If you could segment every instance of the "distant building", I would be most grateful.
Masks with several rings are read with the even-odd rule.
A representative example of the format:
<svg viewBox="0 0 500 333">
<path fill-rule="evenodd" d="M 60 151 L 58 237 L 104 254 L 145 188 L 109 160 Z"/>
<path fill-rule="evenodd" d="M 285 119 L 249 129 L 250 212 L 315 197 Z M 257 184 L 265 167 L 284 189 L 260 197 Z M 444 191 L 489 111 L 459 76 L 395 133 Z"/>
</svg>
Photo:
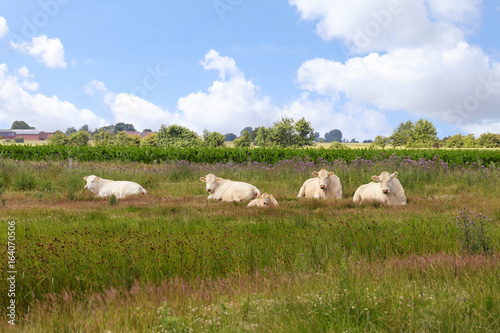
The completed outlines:
<svg viewBox="0 0 500 333">
<path fill-rule="evenodd" d="M 0 136 L 3 139 L 10 139 L 12 140 L 18 138 L 22 138 L 25 140 L 31 140 L 35 141 L 46 140 L 50 139 L 53 136 L 54 132 L 49 132 L 37 130 L 8 130 L 0 129 Z"/>
<path fill-rule="evenodd" d="M 11 140 L 15 138 L 15 132 L 12 130 L 4 129 L 0 129 L 0 138 L 3 139 L 11 139 Z"/>
</svg>

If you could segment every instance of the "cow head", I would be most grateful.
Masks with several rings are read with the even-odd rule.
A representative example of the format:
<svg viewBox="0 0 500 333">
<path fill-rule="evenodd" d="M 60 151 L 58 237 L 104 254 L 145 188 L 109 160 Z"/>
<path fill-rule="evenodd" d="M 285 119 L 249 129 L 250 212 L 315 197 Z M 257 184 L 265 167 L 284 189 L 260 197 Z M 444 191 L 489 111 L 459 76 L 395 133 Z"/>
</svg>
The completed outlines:
<svg viewBox="0 0 500 333">
<path fill-rule="evenodd" d="M 217 177 L 213 174 L 209 174 L 204 177 L 200 177 L 200 181 L 205 182 L 206 184 L 206 191 L 210 193 L 214 193 L 213 192 L 216 188 L 221 179 L 223 178 Z"/>
<path fill-rule="evenodd" d="M 322 169 L 318 172 L 313 172 L 312 174 L 318 178 L 319 182 L 320 189 L 321 189 L 324 191 L 326 191 L 329 185 L 330 181 L 330 176 L 332 176 L 335 174 L 332 172 L 328 172 L 327 170 L 323 169 Z"/>
<path fill-rule="evenodd" d="M 94 175 L 89 176 L 83 177 L 83 180 L 87 181 L 87 183 L 84 188 L 90 190 L 90 191 L 94 191 L 97 189 L 98 185 L 98 183 L 101 179 L 101 178 Z"/>
<path fill-rule="evenodd" d="M 397 178 L 398 172 L 394 172 L 393 174 L 389 174 L 389 173 L 384 171 L 378 176 L 371 176 L 374 181 L 380 182 L 380 187 L 382 191 L 383 194 L 390 194 L 392 189 L 393 183 L 393 179 Z"/>
</svg>

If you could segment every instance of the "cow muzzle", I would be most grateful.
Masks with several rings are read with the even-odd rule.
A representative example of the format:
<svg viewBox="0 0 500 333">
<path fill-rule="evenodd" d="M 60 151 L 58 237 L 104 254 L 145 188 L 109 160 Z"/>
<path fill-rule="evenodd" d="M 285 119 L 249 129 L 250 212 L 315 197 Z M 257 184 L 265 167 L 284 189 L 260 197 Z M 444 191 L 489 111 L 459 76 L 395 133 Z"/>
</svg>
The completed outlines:
<svg viewBox="0 0 500 333">
<path fill-rule="evenodd" d="M 320 185 L 320 189 L 325 190 L 327 189 L 327 186 L 325 185 Z"/>
<path fill-rule="evenodd" d="M 208 188 L 205 190 L 210 193 L 212 192 L 212 189 Z"/>
<path fill-rule="evenodd" d="M 389 194 L 390 193 L 389 189 L 382 189 L 382 192 L 385 194 Z"/>
</svg>

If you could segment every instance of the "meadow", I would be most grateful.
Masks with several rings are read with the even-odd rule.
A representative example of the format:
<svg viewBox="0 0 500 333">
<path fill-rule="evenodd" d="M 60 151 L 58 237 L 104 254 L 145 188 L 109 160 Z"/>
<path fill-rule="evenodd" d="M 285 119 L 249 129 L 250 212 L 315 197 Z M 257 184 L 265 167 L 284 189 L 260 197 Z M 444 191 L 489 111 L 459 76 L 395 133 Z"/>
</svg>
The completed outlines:
<svg viewBox="0 0 500 333">
<path fill-rule="evenodd" d="M 278 159 L 271 161 L 223 161 L 212 163 L 166 160 L 153 163 L 122 161 L 100 162 L 75 159 L 70 168 L 67 159 L 47 158 L 34 161 L 8 158 L 0 158 L 0 222 L 5 243 L 9 222 L 15 221 L 16 243 L 16 328 L 8 324 L 4 305 L 0 311 L 2 330 L 29 332 L 432 332 L 498 332 L 500 328 L 500 172 L 498 151 L 488 156 L 489 160 L 475 157 L 473 163 L 458 156 L 448 162 L 439 157 L 421 158 L 378 153 L 374 158 Z M 254 184 L 263 192 L 273 193 L 281 207 L 264 209 L 247 208 L 245 203 L 225 203 L 206 200 L 205 186 L 198 178 L 209 173 Z M 351 201 L 356 188 L 384 170 L 398 171 L 409 205 L 402 207 L 387 207 L 374 203 L 356 205 Z M 119 200 L 99 199 L 83 189 L 83 177 L 92 174 L 110 179 L 135 181 L 147 188 L 148 194 Z M 342 200 L 322 201 L 295 198 L 303 181 L 322 168 L 333 171 L 340 177 L 344 194 Z M 2 304 L 7 304 L 8 281 L 2 278 L 0 285 Z M 1 258 L 8 258 L 7 247 L 1 246 Z"/>
</svg>

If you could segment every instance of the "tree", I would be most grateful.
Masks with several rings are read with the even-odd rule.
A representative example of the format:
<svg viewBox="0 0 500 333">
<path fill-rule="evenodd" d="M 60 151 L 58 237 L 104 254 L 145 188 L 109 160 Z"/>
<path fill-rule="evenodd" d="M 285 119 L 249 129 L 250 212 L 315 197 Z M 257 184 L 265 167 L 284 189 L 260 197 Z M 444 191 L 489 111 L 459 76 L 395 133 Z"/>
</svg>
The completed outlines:
<svg viewBox="0 0 500 333">
<path fill-rule="evenodd" d="M 389 138 L 382 136 L 378 135 L 375 139 L 370 145 L 370 147 L 379 147 L 383 149 L 384 149 L 387 144 L 389 143 Z"/>
<path fill-rule="evenodd" d="M 82 126 L 79 130 L 80 131 L 90 132 L 89 127 L 90 126 L 86 124 Z"/>
<path fill-rule="evenodd" d="M 61 131 L 56 131 L 52 137 L 50 137 L 49 142 L 49 144 L 58 145 L 65 145 L 69 144 L 70 141 L 67 135 Z"/>
<path fill-rule="evenodd" d="M 71 128 L 67 128 L 67 130 L 65 132 L 66 135 L 69 136 L 72 134 L 77 132 L 75 128 L 73 127 L 69 127 Z"/>
<path fill-rule="evenodd" d="M 225 136 L 218 132 L 209 132 L 208 130 L 204 130 L 203 135 L 203 145 L 209 147 L 220 147 L 224 145 Z"/>
<path fill-rule="evenodd" d="M 281 120 L 274 123 L 271 129 L 270 137 L 273 143 L 278 146 L 285 147 L 293 146 L 295 143 L 295 137 L 294 120 L 285 116 L 281 118 Z"/>
<path fill-rule="evenodd" d="M 310 122 L 306 121 L 304 117 L 303 117 L 295 123 L 294 127 L 296 134 L 296 138 L 295 142 L 299 147 L 312 145 L 316 137 L 313 129 Z"/>
<path fill-rule="evenodd" d="M 270 146 L 272 145 L 271 136 L 271 130 L 263 126 L 256 128 L 255 132 L 256 132 L 255 140 L 255 144 L 260 147 L 265 147 Z"/>
<path fill-rule="evenodd" d="M 342 138 L 343 136 L 341 131 L 337 129 L 334 129 L 324 135 L 325 142 L 334 142 L 332 141 L 342 142 Z"/>
<path fill-rule="evenodd" d="M 115 140 L 114 144 L 120 146 L 140 146 L 141 141 L 141 137 L 138 135 L 130 135 L 124 131 L 120 131 L 116 133 Z"/>
<path fill-rule="evenodd" d="M 78 146 L 85 146 L 87 145 L 90 138 L 90 134 L 86 131 L 82 130 L 78 130 L 80 131 L 71 134 L 68 138 L 70 142 Z"/>
<path fill-rule="evenodd" d="M 411 138 L 407 146 L 410 147 L 431 147 L 439 140 L 437 136 L 437 131 L 434 125 L 429 120 L 425 119 L 421 119 L 415 122 L 413 131 L 411 133 Z"/>
<path fill-rule="evenodd" d="M 500 148 L 500 134 L 486 133 L 484 133 L 480 135 L 480 136 L 477 140 L 477 142 L 480 147 L 489 148 Z"/>
<path fill-rule="evenodd" d="M 157 133 L 151 133 L 146 136 L 147 137 L 142 138 L 141 143 L 140 142 L 141 147 L 145 147 L 158 146 L 158 142 Z"/>
<path fill-rule="evenodd" d="M 314 135 L 315 139 L 313 140 L 316 142 L 320 142 L 321 138 L 320 139 L 320 134 L 319 132 L 315 132 Z"/>
<path fill-rule="evenodd" d="M 115 136 L 113 133 L 107 130 L 103 130 L 103 128 L 101 128 L 94 134 L 93 138 L 94 142 L 94 146 L 105 146 L 112 145 L 114 144 Z"/>
<path fill-rule="evenodd" d="M 28 130 L 33 130 L 36 128 L 30 126 L 24 121 L 14 121 L 11 127 L 12 130 L 18 129 L 19 130 L 27 129 Z"/>
<path fill-rule="evenodd" d="M 229 133 L 225 134 L 225 141 L 233 141 L 238 137 L 233 133 Z"/>
<path fill-rule="evenodd" d="M 412 134 L 414 130 L 414 124 L 410 121 L 406 121 L 408 122 L 401 122 L 390 137 L 393 143 L 394 148 L 395 147 L 402 146 L 407 146 L 412 137 Z"/>
<path fill-rule="evenodd" d="M 194 131 L 192 131 L 185 127 L 177 125 L 171 125 L 167 127 L 166 125 L 162 125 L 158 133 L 158 142 L 160 146 L 171 147 L 185 147 L 201 145 L 202 141 Z"/>
<path fill-rule="evenodd" d="M 136 130 L 133 124 L 127 124 L 122 122 L 118 122 L 114 127 L 115 134 L 121 131 L 130 132 L 136 132 Z"/>
<path fill-rule="evenodd" d="M 233 141 L 235 147 L 250 147 L 252 142 L 251 133 L 247 131 L 242 131 L 242 136 L 237 138 Z"/>
<path fill-rule="evenodd" d="M 240 132 L 240 136 L 243 136 L 243 133 L 246 131 L 250 133 L 251 135 L 253 132 L 253 131 L 252 127 L 246 127 Z"/>
</svg>

